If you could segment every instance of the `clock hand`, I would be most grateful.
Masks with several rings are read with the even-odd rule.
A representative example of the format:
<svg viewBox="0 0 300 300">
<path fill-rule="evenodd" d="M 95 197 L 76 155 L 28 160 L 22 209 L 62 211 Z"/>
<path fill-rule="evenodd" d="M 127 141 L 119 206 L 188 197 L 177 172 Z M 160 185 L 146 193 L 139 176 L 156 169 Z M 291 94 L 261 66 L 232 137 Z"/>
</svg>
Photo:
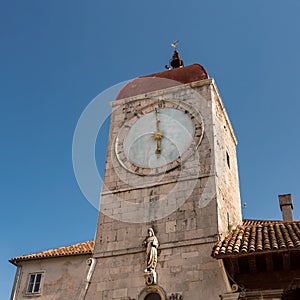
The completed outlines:
<svg viewBox="0 0 300 300">
<path fill-rule="evenodd" d="M 157 109 L 155 109 L 156 123 L 156 129 L 157 131 L 153 134 L 152 138 L 157 142 L 157 148 L 155 152 L 158 155 L 160 155 L 161 151 L 161 140 L 163 136 L 162 132 L 160 130 L 160 120 L 158 118 L 158 113 Z"/>
</svg>

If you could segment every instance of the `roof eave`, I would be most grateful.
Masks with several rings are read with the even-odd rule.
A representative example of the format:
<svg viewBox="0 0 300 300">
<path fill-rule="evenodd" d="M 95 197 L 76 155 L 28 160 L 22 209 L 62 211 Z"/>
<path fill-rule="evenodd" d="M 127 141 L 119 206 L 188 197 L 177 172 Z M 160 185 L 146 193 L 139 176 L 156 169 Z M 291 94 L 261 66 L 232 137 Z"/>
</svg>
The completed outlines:
<svg viewBox="0 0 300 300">
<path fill-rule="evenodd" d="M 88 255 L 93 253 L 91 252 L 83 252 L 85 253 L 81 253 L 65 254 L 49 256 L 32 257 L 26 258 L 15 259 L 11 259 L 8 261 L 16 266 L 20 262 L 36 260 L 44 259 L 48 259 L 62 257 L 73 256 L 84 255 Z"/>
<path fill-rule="evenodd" d="M 237 253 L 225 254 L 221 254 L 215 255 L 217 256 L 212 255 L 213 258 L 218 259 L 235 258 L 252 256 L 259 255 L 263 255 L 277 253 L 281 253 L 296 252 L 300 252 L 300 248 L 285 248 L 287 249 L 270 250 L 256 251 L 244 253 Z"/>
</svg>

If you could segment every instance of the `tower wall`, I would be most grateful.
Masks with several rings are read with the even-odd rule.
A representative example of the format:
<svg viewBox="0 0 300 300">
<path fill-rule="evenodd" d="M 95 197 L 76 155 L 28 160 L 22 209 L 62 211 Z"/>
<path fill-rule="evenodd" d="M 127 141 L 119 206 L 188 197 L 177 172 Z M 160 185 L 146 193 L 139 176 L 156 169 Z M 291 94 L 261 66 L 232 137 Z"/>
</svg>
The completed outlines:
<svg viewBox="0 0 300 300">
<path fill-rule="evenodd" d="M 167 296 L 176 293 L 186 299 L 217 299 L 218 295 L 229 290 L 228 280 L 225 274 L 222 262 L 213 260 L 210 255 L 214 245 L 228 229 L 229 222 L 239 222 L 241 217 L 239 202 L 239 192 L 235 149 L 236 141 L 231 126 L 219 95 L 212 79 L 201 81 L 136 96 L 114 102 L 111 123 L 103 190 L 101 196 L 101 206 L 98 223 L 94 255 L 98 261 L 86 299 L 144 299 L 143 292 L 147 286 L 144 279 L 145 259 L 145 250 L 142 244 L 149 227 L 153 228 L 159 241 L 157 271 L 158 278 L 157 285 Z M 201 112 L 204 128 L 203 138 L 195 153 L 178 167 L 164 174 L 156 176 L 140 176 L 125 169 L 117 159 L 114 146 L 121 128 L 140 108 L 159 100 L 175 100 L 185 102 Z M 230 159 L 230 169 L 227 165 L 227 154 Z"/>
</svg>

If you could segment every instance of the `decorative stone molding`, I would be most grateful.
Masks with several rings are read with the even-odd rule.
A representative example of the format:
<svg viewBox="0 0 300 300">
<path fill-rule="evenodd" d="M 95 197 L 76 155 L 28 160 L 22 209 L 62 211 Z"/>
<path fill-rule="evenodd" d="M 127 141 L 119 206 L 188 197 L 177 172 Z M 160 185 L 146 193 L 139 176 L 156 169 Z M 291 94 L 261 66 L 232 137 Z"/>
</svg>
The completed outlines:
<svg viewBox="0 0 300 300">
<path fill-rule="evenodd" d="M 183 300 L 183 296 L 179 293 L 175 293 L 174 295 L 173 293 L 169 296 L 168 300 Z"/>
<path fill-rule="evenodd" d="M 161 299 L 162 300 L 169 300 L 165 291 L 164 290 L 164 289 L 157 285 L 150 285 L 146 287 L 141 291 L 141 292 L 138 297 L 138 300 L 143 300 L 147 297 L 146 296 L 152 293 L 155 293 L 159 295 Z"/>
<path fill-rule="evenodd" d="M 239 293 L 233 292 L 235 293 L 226 293 L 222 295 L 220 295 L 221 300 L 239 300 L 240 293 Z"/>
</svg>

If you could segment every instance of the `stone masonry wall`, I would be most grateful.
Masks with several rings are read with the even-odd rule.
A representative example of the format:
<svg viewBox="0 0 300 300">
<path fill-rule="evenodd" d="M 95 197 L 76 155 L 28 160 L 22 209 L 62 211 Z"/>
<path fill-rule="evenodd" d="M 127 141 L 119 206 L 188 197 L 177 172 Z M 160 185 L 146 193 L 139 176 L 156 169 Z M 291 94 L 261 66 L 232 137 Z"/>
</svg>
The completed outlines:
<svg viewBox="0 0 300 300">
<path fill-rule="evenodd" d="M 205 243 L 203 240 L 203 244 L 189 245 L 180 247 L 175 244 L 162 245 L 159 251 L 157 271 L 158 275 L 158 285 L 163 288 L 167 295 L 176 294 L 182 295 L 184 299 L 196 300 L 203 299 L 218 299 L 218 295 L 229 289 L 227 282 L 226 275 L 221 261 L 216 261 L 208 255 L 213 245 L 212 243 Z M 137 252 L 125 255 L 107 256 L 102 258 L 98 258 L 98 264 L 102 267 L 96 268 L 94 277 L 99 279 L 93 282 L 90 287 L 87 299 L 116 300 L 122 299 L 139 300 L 139 295 L 145 286 L 143 274 L 144 264 L 144 252 Z"/>
<path fill-rule="evenodd" d="M 218 203 L 218 221 L 219 233 L 222 239 L 227 235 L 229 231 L 233 229 L 238 225 L 242 223 L 242 219 L 240 195 L 236 149 L 237 141 L 233 133 L 233 130 L 228 120 L 227 114 L 217 89 L 216 86 L 212 86 L 213 111 L 215 140 L 214 138 L 215 146 L 216 176 L 218 191 L 217 195 Z"/>
<path fill-rule="evenodd" d="M 231 218 L 238 219 L 239 212 L 235 202 L 230 199 L 237 199 L 238 189 L 237 174 L 235 152 L 235 141 L 230 130 L 224 131 L 224 124 L 230 125 L 225 111 L 218 108 L 221 102 L 213 88 L 214 84 L 212 78 L 203 81 L 151 93 L 117 101 L 113 106 L 104 183 L 101 198 L 101 210 L 99 216 L 94 257 L 97 258 L 97 265 L 86 299 L 129 299 L 142 300 L 137 297 L 145 287 L 143 272 L 145 265 L 145 250 L 141 244 L 149 227 L 153 228 L 160 243 L 157 268 L 158 284 L 168 294 L 177 292 L 183 295 L 183 299 L 218 299 L 218 295 L 229 290 L 228 281 L 221 262 L 214 260 L 210 257 L 213 246 L 225 230 L 228 211 Z M 204 125 L 204 135 L 201 143 L 196 152 L 179 167 L 159 176 L 142 176 L 129 172 L 118 162 L 114 148 L 115 141 L 123 122 L 133 117 L 138 108 L 157 100 L 179 100 L 191 105 L 201 112 Z M 220 179 L 220 162 L 226 158 L 226 150 L 230 156 L 232 173 L 224 172 L 225 179 Z M 137 216 L 148 221 L 144 223 L 138 222 Z"/>
</svg>

